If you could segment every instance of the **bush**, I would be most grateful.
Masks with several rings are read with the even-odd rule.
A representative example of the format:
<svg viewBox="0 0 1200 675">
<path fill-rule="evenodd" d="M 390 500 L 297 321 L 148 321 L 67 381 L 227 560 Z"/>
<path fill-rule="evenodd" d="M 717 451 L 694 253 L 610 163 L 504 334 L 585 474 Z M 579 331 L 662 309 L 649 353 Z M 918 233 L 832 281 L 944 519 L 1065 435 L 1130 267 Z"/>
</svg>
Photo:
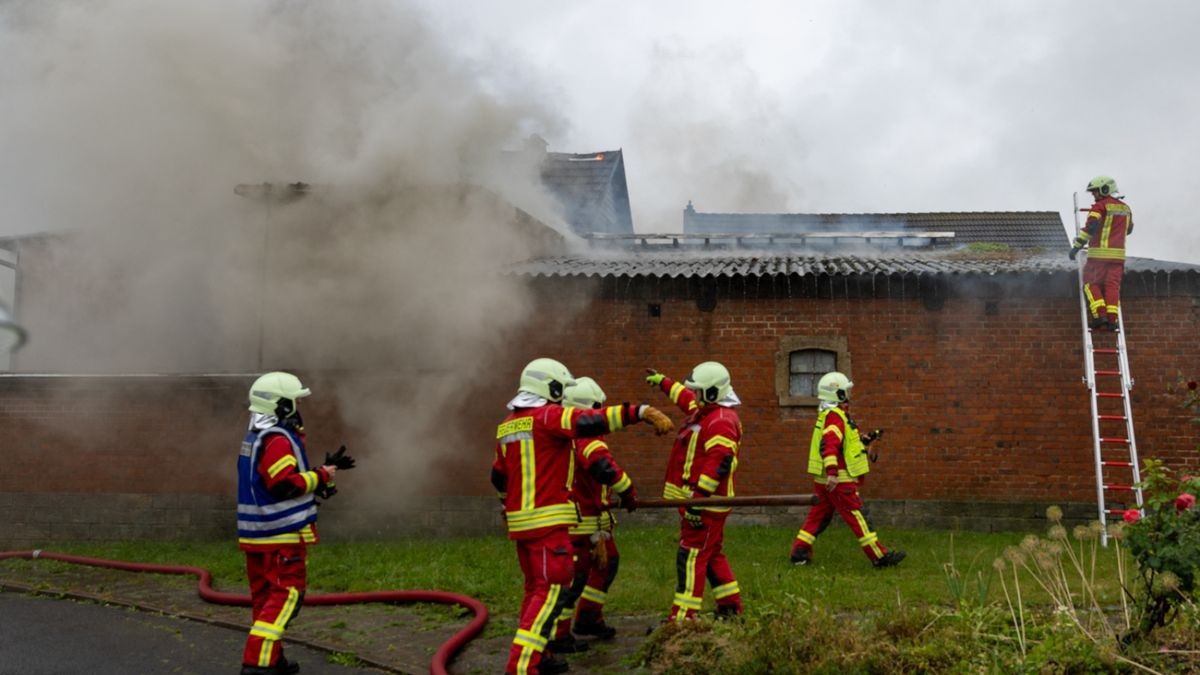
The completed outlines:
<svg viewBox="0 0 1200 675">
<path fill-rule="evenodd" d="M 1200 494 L 1200 478 L 1187 476 L 1177 480 L 1161 461 L 1151 459 L 1144 462 L 1141 484 L 1144 498 L 1144 516 L 1139 516 L 1136 510 L 1127 514 L 1122 540 L 1137 561 L 1140 581 L 1136 594 L 1141 612 L 1137 628 L 1128 638 L 1143 636 L 1156 628 L 1166 626 L 1175 618 L 1181 606 L 1190 602 L 1195 590 L 1197 567 L 1200 562 L 1200 510 L 1194 506 L 1196 494 Z"/>
</svg>

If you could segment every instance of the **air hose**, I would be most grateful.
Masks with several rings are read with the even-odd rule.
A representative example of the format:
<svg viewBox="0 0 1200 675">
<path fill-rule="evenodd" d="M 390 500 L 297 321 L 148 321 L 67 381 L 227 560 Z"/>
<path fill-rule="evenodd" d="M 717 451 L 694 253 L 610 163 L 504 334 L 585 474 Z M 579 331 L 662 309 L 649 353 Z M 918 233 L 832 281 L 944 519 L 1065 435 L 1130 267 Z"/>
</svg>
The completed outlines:
<svg viewBox="0 0 1200 675">
<path fill-rule="evenodd" d="M 429 671 L 435 675 L 447 675 L 447 663 L 462 647 L 481 632 L 488 620 L 488 610 L 479 600 L 459 594 L 440 591 L 412 590 L 315 594 L 305 594 L 304 605 L 339 605 L 373 603 L 401 604 L 422 602 L 458 605 L 473 612 L 473 619 L 438 648 L 433 657 Z M 0 560 L 13 558 L 34 559 L 46 559 L 75 564 L 136 572 L 193 575 L 198 578 L 198 592 L 201 599 L 214 604 L 251 607 L 250 595 L 215 591 L 211 585 L 211 572 L 199 567 L 138 563 L 87 557 L 37 550 L 0 552 Z"/>
</svg>

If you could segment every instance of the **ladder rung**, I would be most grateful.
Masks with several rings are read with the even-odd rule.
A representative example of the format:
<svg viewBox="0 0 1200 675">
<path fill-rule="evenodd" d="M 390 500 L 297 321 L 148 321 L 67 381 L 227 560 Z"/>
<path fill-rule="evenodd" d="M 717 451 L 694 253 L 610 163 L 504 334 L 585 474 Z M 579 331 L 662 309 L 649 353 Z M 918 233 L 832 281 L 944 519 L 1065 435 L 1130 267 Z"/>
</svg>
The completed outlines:
<svg viewBox="0 0 1200 675">
<path fill-rule="evenodd" d="M 1105 509 L 1105 513 L 1112 515 L 1122 515 L 1129 509 Z"/>
<path fill-rule="evenodd" d="M 1094 353 L 1114 354 L 1118 353 L 1118 350 L 1114 348 L 1093 348 Z"/>
<path fill-rule="evenodd" d="M 1114 443 L 1128 443 L 1128 439 L 1112 437 L 1102 437 L 1099 439 L 1101 442 Z"/>
<path fill-rule="evenodd" d="M 1104 375 L 1108 376 L 1109 375 L 1118 376 L 1121 374 L 1119 370 L 1096 370 L 1095 373 L 1097 375 Z"/>
<path fill-rule="evenodd" d="M 1105 460 L 1100 463 L 1104 466 L 1119 467 L 1132 467 L 1133 463 L 1129 461 L 1113 461 Z"/>
<path fill-rule="evenodd" d="M 1104 485 L 1103 488 L 1107 490 L 1122 491 L 1132 491 L 1135 489 L 1133 486 L 1123 485 Z"/>
<path fill-rule="evenodd" d="M 1117 392 L 1099 392 L 1096 394 L 1098 397 L 1109 398 L 1121 398 L 1124 396 L 1123 393 Z"/>
<path fill-rule="evenodd" d="M 1126 419 L 1124 415 L 1101 414 L 1102 415 L 1098 415 L 1098 419 L 1103 420 L 1124 420 Z"/>
</svg>

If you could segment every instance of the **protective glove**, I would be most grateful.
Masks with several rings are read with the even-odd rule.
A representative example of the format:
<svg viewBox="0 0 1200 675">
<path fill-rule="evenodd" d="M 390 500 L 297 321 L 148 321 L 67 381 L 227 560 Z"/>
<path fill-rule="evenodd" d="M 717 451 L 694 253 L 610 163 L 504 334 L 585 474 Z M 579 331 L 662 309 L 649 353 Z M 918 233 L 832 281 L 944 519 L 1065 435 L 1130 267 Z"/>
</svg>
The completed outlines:
<svg viewBox="0 0 1200 675">
<path fill-rule="evenodd" d="M 879 439 L 885 431 L 881 429 L 875 429 L 861 436 L 861 440 L 864 445 L 870 445 L 875 440 Z"/>
<path fill-rule="evenodd" d="M 355 461 L 352 457 L 345 454 L 346 450 L 346 446 L 342 444 L 334 454 L 327 453 L 323 464 L 335 466 L 339 470 L 348 470 L 355 467 Z"/>
<path fill-rule="evenodd" d="M 314 491 L 315 496 L 325 500 L 332 498 L 338 491 L 334 483 L 328 482 L 323 485 Z"/>
<path fill-rule="evenodd" d="M 671 432 L 674 428 L 674 424 L 668 416 L 652 406 L 645 405 L 641 410 L 639 419 L 650 422 L 653 426 L 657 435 L 663 435 Z"/>
<path fill-rule="evenodd" d="M 665 376 L 655 370 L 650 368 L 645 369 L 648 374 L 645 379 L 648 384 L 653 387 L 659 387 Z"/>
<path fill-rule="evenodd" d="M 637 507 L 637 496 L 636 489 L 631 485 L 627 490 L 618 494 L 620 501 L 620 506 L 624 508 L 629 512 L 635 511 Z"/>
<path fill-rule="evenodd" d="M 703 528 L 703 523 L 701 515 L 701 511 L 698 507 L 690 506 L 685 509 L 683 516 L 684 518 L 692 527 L 699 528 Z"/>
<path fill-rule="evenodd" d="M 1072 247 L 1068 255 L 1068 256 L 1071 261 L 1075 261 L 1078 253 L 1081 249 L 1077 247 Z"/>
</svg>

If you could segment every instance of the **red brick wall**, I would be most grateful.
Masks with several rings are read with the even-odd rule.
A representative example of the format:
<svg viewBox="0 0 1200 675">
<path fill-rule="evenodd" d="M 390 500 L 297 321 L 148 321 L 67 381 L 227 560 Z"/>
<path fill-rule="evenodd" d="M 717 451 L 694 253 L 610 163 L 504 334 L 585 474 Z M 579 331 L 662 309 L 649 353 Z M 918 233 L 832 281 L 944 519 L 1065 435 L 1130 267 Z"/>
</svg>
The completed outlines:
<svg viewBox="0 0 1200 675">
<path fill-rule="evenodd" d="M 542 354 L 561 358 L 576 374 L 596 377 L 612 401 L 646 400 L 681 418 L 664 397 L 644 384 L 641 370 L 649 365 L 680 379 L 700 360 L 721 360 L 732 372 L 745 431 L 737 488 L 741 495 L 809 490 L 805 467 L 813 408 L 780 409 L 775 390 L 775 353 L 782 336 L 845 336 L 852 361 L 855 418 L 865 427 L 884 427 L 888 432 L 865 493 L 879 500 L 1087 502 L 1095 500 L 1087 389 L 1080 382 L 1083 355 L 1073 276 L 991 280 L 953 288 L 935 288 L 911 278 L 827 286 L 828 281 L 540 280 L 535 323 L 499 355 L 479 354 L 475 377 L 461 384 L 463 406 L 422 422 L 429 434 L 395 439 L 398 449 L 431 455 L 432 474 L 380 476 L 389 464 L 364 462 L 389 489 L 375 491 L 384 504 L 418 495 L 486 496 L 494 432 L 525 362 Z M 196 494 L 232 498 L 237 444 L 246 419 L 245 393 L 253 375 L 201 377 L 0 377 L 0 443 L 9 462 L 0 475 L 0 493 Z M 1133 401 L 1141 457 L 1161 457 L 1180 469 L 1200 469 L 1197 429 L 1167 390 L 1179 374 L 1197 377 L 1199 320 L 1196 276 L 1130 276 L 1124 305 L 1135 384 Z M 645 496 L 658 493 L 669 442 L 637 426 L 609 440 Z M 305 407 L 314 456 L 345 441 L 364 460 L 377 451 L 338 409 L 335 396 L 315 396 Z M 375 398 L 396 398 L 396 415 L 406 414 L 396 383 L 369 381 L 361 386 Z M 329 392 L 352 374 L 304 373 L 314 391 Z M 698 310 L 697 297 L 716 297 L 712 311 Z M 351 505 L 356 497 L 348 490 L 335 504 Z M 646 305 L 660 304 L 661 317 L 651 317 Z"/>
<path fill-rule="evenodd" d="M 1095 502 L 1095 488 L 1088 394 L 1084 385 L 1080 320 L 1073 274 L 1026 279 L 987 279 L 934 290 L 912 278 L 823 286 L 821 281 L 716 281 L 548 281 L 545 302 L 598 288 L 601 298 L 566 322 L 559 333 L 530 340 L 523 356 L 556 355 L 577 374 L 595 377 L 612 401 L 645 400 L 668 409 L 669 402 L 641 382 L 645 365 L 682 379 L 698 361 L 719 360 L 731 370 L 745 432 L 737 490 L 744 495 L 808 490 L 805 466 L 814 408 L 780 409 L 775 390 L 775 355 L 780 337 L 795 335 L 847 337 L 855 384 L 853 416 L 866 428 L 883 427 L 888 432 L 865 492 L 881 499 Z M 1131 370 L 1136 380 L 1132 398 L 1140 457 L 1159 457 L 1180 468 L 1200 469 L 1197 429 L 1168 390 L 1180 372 L 1196 378 L 1200 351 L 1195 335 L 1200 324 L 1195 278 L 1174 275 L 1170 292 L 1164 277 L 1130 275 L 1126 282 L 1125 314 Z M 669 443 L 637 427 L 610 440 L 619 459 L 649 494 L 658 491 Z M 715 290 L 717 301 L 713 311 L 699 311 L 695 298 Z M 651 318 L 647 304 L 660 304 L 661 317 Z M 942 297 L 940 309 L 925 300 L 932 295 Z M 519 363 L 510 371 L 514 388 Z"/>
</svg>

